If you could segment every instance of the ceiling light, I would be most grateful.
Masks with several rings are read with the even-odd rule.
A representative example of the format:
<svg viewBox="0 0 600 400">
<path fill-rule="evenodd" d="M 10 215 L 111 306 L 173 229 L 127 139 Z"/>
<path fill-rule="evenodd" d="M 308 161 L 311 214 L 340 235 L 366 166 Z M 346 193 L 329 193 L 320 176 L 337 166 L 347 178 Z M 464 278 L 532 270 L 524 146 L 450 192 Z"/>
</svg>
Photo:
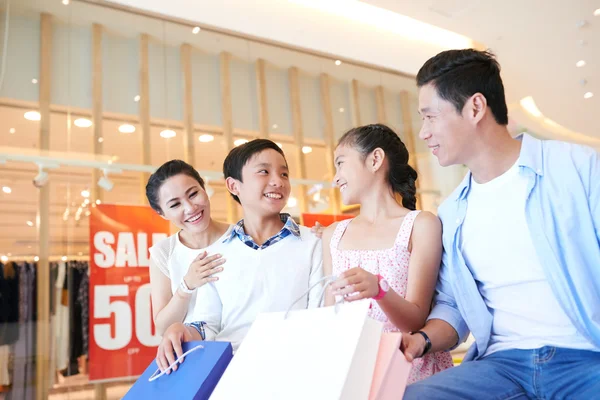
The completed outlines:
<svg viewBox="0 0 600 400">
<path fill-rule="evenodd" d="M 89 190 L 84 190 L 82 191 L 81 192 L 81 196 L 85 198 L 89 198 L 90 194 Z"/>
<path fill-rule="evenodd" d="M 84 254 L 82 252 L 78 252 L 78 255 L 81 256 Z"/>
<path fill-rule="evenodd" d="M 99 137 L 98 140 L 99 143 L 103 143 L 104 140 L 103 137 Z"/>
<path fill-rule="evenodd" d="M 582 67 L 586 65 L 586 62 L 583 60 L 581 60 L 577 62 L 576 65 L 578 67 Z"/>
<path fill-rule="evenodd" d="M 40 167 L 38 175 L 33 179 L 33 183 L 35 187 L 40 188 L 44 186 L 48 181 L 49 177 L 48 173 L 45 171 Z"/>
<path fill-rule="evenodd" d="M 90 202 L 91 201 L 87 198 L 86 198 L 83 203 L 83 204 L 87 206 Z"/>
<path fill-rule="evenodd" d="M 130 124 L 123 124 L 119 126 L 118 130 L 120 133 L 124 133 L 127 134 L 135 132 L 136 129 L 135 126 L 134 126 Z"/>
<path fill-rule="evenodd" d="M 199 136 L 199 141 L 205 143 L 211 142 L 214 140 L 214 136 L 209 134 L 203 134 Z"/>
<path fill-rule="evenodd" d="M 35 111 L 29 111 L 24 114 L 24 118 L 31 121 L 39 121 L 41 120 L 41 116 L 39 112 Z"/>
<path fill-rule="evenodd" d="M 340 60 L 336 60 L 335 63 L 336 66 L 340 66 L 342 63 L 342 61 Z"/>
<path fill-rule="evenodd" d="M 297 199 L 294 197 L 290 196 L 287 202 L 287 206 L 291 208 L 296 207 L 297 203 Z"/>
<path fill-rule="evenodd" d="M 308 146 L 304 146 L 302 147 L 302 151 L 304 154 L 308 154 L 312 152 L 313 151 L 312 147 Z"/>
<path fill-rule="evenodd" d="M 8 261 L 8 257 L 6 256 L 2 256 L 1 258 L 0 256 L 0 260 L 5 263 Z"/>
<path fill-rule="evenodd" d="M 160 132 L 160 136 L 167 139 L 170 138 L 172 138 L 176 136 L 176 132 L 172 130 L 168 129 L 166 129 Z"/>
<path fill-rule="evenodd" d="M 345 110 L 342 106 L 340 109 L 339 107 L 339 112 L 342 113 L 344 113 Z"/>
<path fill-rule="evenodd" d="M 541 111 L 538 109 L 532 97 L 528 96 L 520 100 L 520 103 L 523 108 L 530 114 L 535 117 L 541 117 L 542 115 Z"/>
<path fill-rule="evenodd" d="M 101 204 L 101 200 L 97 199 L 99 200 L 96 200 L 96 204 L 99 205 Z"/>
<path fill-rule="evenodd" d="M 9 132 L 10 134 L 14 134 L 16 131 L 16 129 L 14 128 L 10 128 Z"/>
<path fill-rule="evenodd" d="M 7 194 L 9 194 L 13 191 L 12 190 L 11 188 L 7 186 L 3 186 L 2 189 L 3 192 Z"/>
<path fill-rule="evenodd" d="M 593 14 L 595 16 L 600 16 L 600 8 L 599 8 L 595 10 Z"/>
<path fill-rule="evenodd" d="M 39 257 L 37 256 L 35 256 L 34 259 L 35 262 L 38 262 L 39 261 Z"/>
<path fill-rule="evenodd" d="M 238 139 L 234 141 L 234 145 L 237 146 L 239 146 L 243 144 L 248 143 L 248 140 L 246 139 Z"/>
<path fill-rule="evenodd" d="M 134 98 L 134 102 L 139 102 L 141 98 L 140 95 L 136 95 Z"/>
<path fill-rule="evenodd" d="M 38 82 L 38 80 L 34 78 L 33 78 L 31 82 L 33 83 L 31 84 L 37 84 Z"/>
<path fill-rule="evenodd" d="M 70 1 L 71 0 L 62 0 L 62 4 L 65 5 L 69 5 Z"/>
<path fill-rule="evenodd" d="M 84 118 L 79 118 L 74 121 L 74 125 L 81 128 L 87 128 L 92 126 L 92 121 L 88 119 Z"/>
<path fill-rule="evenodd" d="M 61 260 L 63 261 L 67 261 L 67 256 L 62 256 Z"/>
<path fill-rule="evenodd" d="M 278 129 L 278 125 L 277 124 L 273 124 L 272 127 L 274 129 Z"/>
<path fill-rule="evenodd" d="M 33 225 L 35 224 L 31 221 L 27 221 L 26 224 L 31 227 L 35 226 Z"/>
<path fill-rule="evenodd" d="M 282 148 L 282 144 L 278 142 L 276 143 L 278 147 Z"/>
<path fill-rule="evenodd" d="M 114 186 L 114 184 L 108 177 L 104 176 L 99 179 L 98 184 L 100 187 L 107 191 L 111 191 Z"/>
<path fill-rule="evenodd" d="M 595 95 L 591 92 L 586 92 L 584 95 L 584 99 L 589 99 L 593 97 Z"/>
<path fill-rule="evenodd" d="M 201 28 L 197 26 L 193 28 L 192 33 L 194 34 L 198 34 L 200 32 Z"/>
</svg>

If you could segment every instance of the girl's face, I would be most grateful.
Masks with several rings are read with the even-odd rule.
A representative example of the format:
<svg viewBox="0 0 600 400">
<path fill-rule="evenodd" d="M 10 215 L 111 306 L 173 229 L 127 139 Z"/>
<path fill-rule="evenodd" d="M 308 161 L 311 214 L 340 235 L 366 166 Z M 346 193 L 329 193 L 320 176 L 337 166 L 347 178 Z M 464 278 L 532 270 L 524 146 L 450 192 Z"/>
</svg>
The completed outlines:
<svg viewBox="0 0 600 400">
<path fill-rule="evenodd" d="M 356 204 L 360 204 L 362 196 L 370 189 L 373 182 L 373 173 L 367 168 L 368 156 L 366 160 L 353 146 L 341 145 L 336 148 L 334 155 L 334 161 L 336 169 L 336 174 L 333 181 L 340 190 L 342 201 L 345 205 Z"/>
<path fill-rule="evenodd" d="M 167 179 L 162 185 L 159 190 L 159 202 L 162 212 L 162 217 L 168 220 L 180 229 L 184 230 L 190 233 L 196 233 L 201 232 L 207 229 L 210 223 L 210 202 L 208 196 L 197 180 L 186 174 L 178 174 Z"/>
</svg>

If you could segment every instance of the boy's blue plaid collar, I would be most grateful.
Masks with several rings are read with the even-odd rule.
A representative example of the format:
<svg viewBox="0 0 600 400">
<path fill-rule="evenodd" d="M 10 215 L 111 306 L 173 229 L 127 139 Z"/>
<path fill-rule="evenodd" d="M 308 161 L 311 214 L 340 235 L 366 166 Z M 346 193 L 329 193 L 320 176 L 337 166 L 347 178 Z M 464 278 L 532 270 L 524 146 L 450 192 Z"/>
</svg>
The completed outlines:
<svg viewBox="0 0 600 400">
<path fill-rule="evenodd" d="M 259 246 L 255 243 L 251 236 L 246 234 L 244 228 L 244 219 L 240 220 L 233 228 L 230 234 L 222 243 L 230 242 L 234 237 L 238 237 L 243 242 L 249 246 L 256 249 L 263 249 L 273 244 L 290 235 L 300 238 L 301 236 L 299 227 L 290 215 L 286 213 L 281 213 L 280 218 L 284 225 L 280 232 L 266 241 L 263 245 Z"/>
</svg>

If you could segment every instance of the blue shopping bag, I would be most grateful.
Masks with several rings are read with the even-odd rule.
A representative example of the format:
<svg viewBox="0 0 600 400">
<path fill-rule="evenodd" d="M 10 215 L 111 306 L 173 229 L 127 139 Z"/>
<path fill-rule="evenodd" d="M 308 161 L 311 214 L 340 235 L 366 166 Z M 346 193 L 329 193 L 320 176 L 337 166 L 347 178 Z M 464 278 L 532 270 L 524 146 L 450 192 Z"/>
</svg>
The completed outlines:
<svg viewBox="0 0 600 400">
<path fill-rule="evenodd" d="M 127 393 L 123 399 L 130 400 L 168 399 L 187 400 L 205 400 L 209 398 L 233 356 L 231 344 L 227 342 L 197 341 L 195 342 L 187 342 L 182 344 L 185 360 L 179 365 L 177 371 L 172 371 L 169 375 L 159 372 L 155 359 L 149 366 Z"/>
</svg>

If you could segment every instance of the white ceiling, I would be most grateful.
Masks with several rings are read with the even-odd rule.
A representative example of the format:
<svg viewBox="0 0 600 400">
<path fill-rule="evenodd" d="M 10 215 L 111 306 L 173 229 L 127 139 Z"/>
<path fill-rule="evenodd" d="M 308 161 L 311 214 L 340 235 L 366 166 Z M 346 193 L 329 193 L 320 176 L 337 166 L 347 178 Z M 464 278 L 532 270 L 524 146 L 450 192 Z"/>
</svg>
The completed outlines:
<svg viewBox="0 0 600 400">
<path fill-rule="evenodd" d="M 496 52 L 502 66 L 511 117 L 520 124 L 534 130 L 540 135 L 585 142 L 600 147 L 600 121 L 594 116 L 600 109 L 600 17 L 593 17 L 594 10 L 600 8 L 600 0 L 529 0 L 525 1 L 505 0 L 501 2 L 488 0 L 363 0 L 362 3 L 405 16 L 466 36 Z M 444 46 L 407 39 L 391 28 L 377 25 L 376 20 L 368 23 L 349 19 L 344 11 L 357 0 L 265 0 L 257 1 L 237 0 L 207 1 L 170 0 L 167 4 L 160 0 L 100 0 L 96 2 L 115 3 L 188 21 L 290 45 L 415 75 L 424 61 L 444 49 Z M 531 118 L 519 105 L 519 100 L 531 95 L 546 119 L 551 119 L 550 123 L 544 123 L 544 118 Z M 588 63 L 584 68 L 577 68 L 574 63 L 582 59 Z M 596 95 L 587 101 L 583 96 L 589 90 Z M 578 27 L 580 21 L 587 21 L 584 27 Z"/>
</svg>

